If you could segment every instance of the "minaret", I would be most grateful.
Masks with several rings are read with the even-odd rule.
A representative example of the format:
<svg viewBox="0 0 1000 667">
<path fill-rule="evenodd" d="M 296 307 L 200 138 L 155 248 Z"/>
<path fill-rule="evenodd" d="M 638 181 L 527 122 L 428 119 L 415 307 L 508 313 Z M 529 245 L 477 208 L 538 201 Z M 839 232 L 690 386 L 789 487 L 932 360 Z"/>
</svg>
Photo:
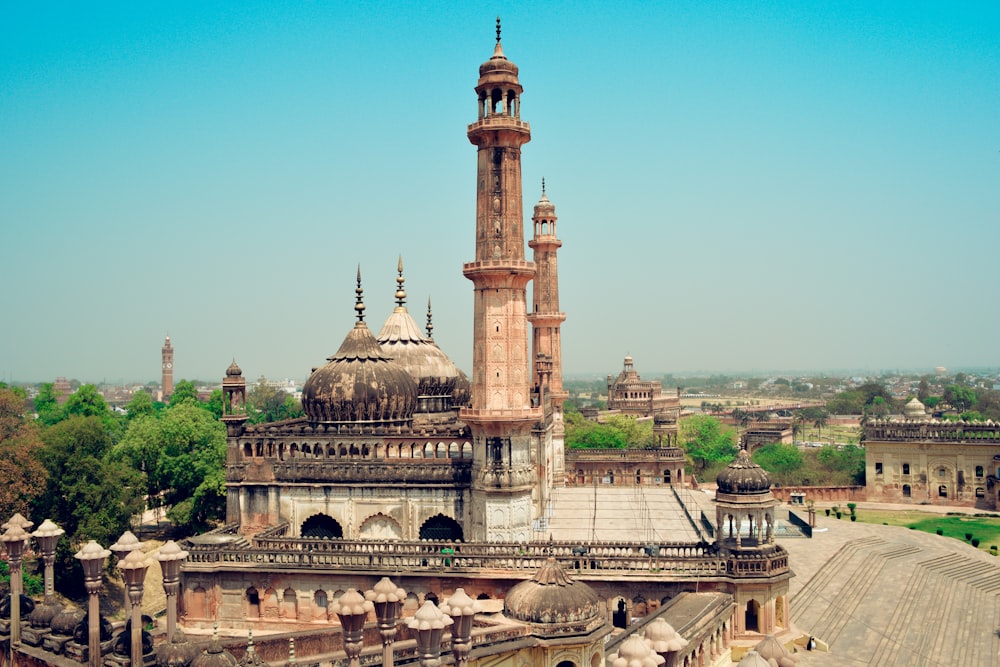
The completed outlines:
<svg viewBox="0 0 1000 667">
<path fill-rule="evenodd" d="M 174 386 L 173 383 L 173 350 L 169 335 L 165 337 L 165 342 L 161 350 L 162 362 L 162 376 L 161 380 L 162 394 L 162 401 L 167 403 L 172 395 Z"/>
<path fill-rule="evenodd" d="M 563 422 L 562 408 L 568 394 L 563 387 L 561 356 L 561 325 L 567 317 L 559 308 L 557 251 L 562 245 L 556 234 L 556 214 L 554 206 L 547 196 L 543 178 L 541 198 L 534 208 L 533 218 L 534 234 L 528 245 L 532 248 L 537 272 L 532 288 L 533 306 L 527 318 L 532 326 L 533 344 L 532 348 L 533 382 L 541 399 L 547 394 L 552 405 L 551 438 L 543 437 L 537 458 L 540 464 L 544 461 L 546 474 L 541 487 L 541 501 L 545 502 L 548 497 L 547 489 L 553 484 L 563 486 L 565 477 L 564 462 L 565 429 Z"/>
<path fill-rule="evenodd" d="M 568 392 L 564 391 L 562 381 L 560 324 L 566 319 L 566 314 L 559 311 L 557 249 L 563 245 L 556 235 L 556 215 L 554 206 L 547 197 L 543 178 L 541 198 L 534 208 L 534 235 L 527 245 L 534 250 L 534 262 L 538 271 L 533 284 L 533 307 L 527 318 L 533 327 L 533 383 L 540 388 L 544 385 L 546 365 L 550 365 L 551 370 L 547 381 L 548 391 L 551 395 L 554 408 L 561 412 L 563 403 L 568 396 Z"/>
<path fill-rule="evenodd" d="M 477 146 L 476 260 L 463 266 L 463 274 L 474 283 L 474 345 L 471 407 L 461 410 L 461 419 L 469 425 L 473 438 L 473 483 L 469 523 L 471 539 L 494 541 L 521 541 L 529 539 L 533 512 L 531 495 L 534 478 L 530 444 L 532 427 L 541 417 L 541 410 L 531 405 L 526 299 L 526 285 L 535 275 L 535 264 L 525 260 L 521 179 L 520 147 L 530 140 L 530 126 L 520 119 L 520 87 L 517 66 L 505 57 L 500 41 L 500 23 L 498 17 L 496 46 L 492 57 L 480 66 L 477 87 L 477 121 L 468 127 L 468 140 Z"/>
</svg>

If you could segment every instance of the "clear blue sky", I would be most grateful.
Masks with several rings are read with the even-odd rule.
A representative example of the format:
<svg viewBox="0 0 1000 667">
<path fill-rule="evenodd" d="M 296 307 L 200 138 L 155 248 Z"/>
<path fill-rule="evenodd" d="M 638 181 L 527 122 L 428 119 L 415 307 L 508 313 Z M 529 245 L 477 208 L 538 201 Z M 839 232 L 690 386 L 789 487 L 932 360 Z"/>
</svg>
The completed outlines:
<svg viewBox="0 0 1000 667">
<path fill-rule="evenodd" d="M 475 150 L 464 134 L 476 115 L 476 68 L 493 52 L 495 15 L 503 15 L 503 49 L 522 71 L 522 116 L 533 128 L 523 159 L 526 219 L 539 195 L 543 175 L 558 213 L 565 372 L 616 373 L 629 353 L 642 373 L 770 369 L 915 368 L 1000 365 L 1000 261 L 1000 2 L 852 2 L 477 3 L 255 2 L 3 3 L 0 7 L 0 245 L 6 282 L 0 296 L 0 378 L 27 381 L 66 376 L 86 381 L 159 379 L 159 347 L 168 332 L 176 344 L 176 377 L 221 378 L 234 355 L 248 376 L 303 378 L 337 348 L 352 322 L 355 267 L 361 263 L 370 328 L 377 330 L 392 308 L 397 254 L 404 258 L 411 313 L 422 323 L 427 296 L 434 298 L 435 339 L 460 366 L 471 371 L 472 287 L 460 270 L 474 255 Z"/>
</svg>

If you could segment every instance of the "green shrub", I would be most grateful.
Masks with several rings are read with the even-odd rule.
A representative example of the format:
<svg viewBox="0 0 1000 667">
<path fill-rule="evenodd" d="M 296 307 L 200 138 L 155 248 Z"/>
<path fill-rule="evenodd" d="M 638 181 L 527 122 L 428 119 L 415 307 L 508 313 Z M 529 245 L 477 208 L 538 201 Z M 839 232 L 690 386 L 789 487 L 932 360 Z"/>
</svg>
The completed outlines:
<svg viewBox="0 0 1000 667">
<path fill-rule="evenodd" d="M 831 514 L 831 510 L 830 508 L 826 508 L 825 511 L 826 516 L 830 516 Z"/>
<path fill-rule="evenodd" d="M 943 530 L 939 528 L 940 529 L 936 529 L 936 534 L 940 536 L 943 535 Z"/>
<path fill-rule="evenodd" d="M 965 537 L 966 541 L 970 541 L 972 539 L 973 535 L 972 533 L 965 533 Z"/>
<path fill-rule="evenodd" d="M 973 538 L 971 541 L 972 546 L 978 548 L 980 541 L 978 538 Z"/>
<path fill-rule="evenodd" d="M 837 519 L 841 519 L 842 517 L 842 513 L 841 511 L 837 511 L 836 513 L 836 517 Z"/>
<path fill-rule="evenodd" d="M 850 519 L 852 522 L 856 522 L 857 520 L 857 516 L 854 514 L 853 513 L 850 517 Z"/>
</svg>

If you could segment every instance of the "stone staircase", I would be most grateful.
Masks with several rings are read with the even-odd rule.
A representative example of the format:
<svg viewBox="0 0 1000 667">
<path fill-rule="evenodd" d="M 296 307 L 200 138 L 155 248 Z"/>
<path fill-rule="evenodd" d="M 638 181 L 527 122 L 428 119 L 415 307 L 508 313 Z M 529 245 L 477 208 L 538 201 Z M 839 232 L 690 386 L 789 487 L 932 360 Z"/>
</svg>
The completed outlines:
<svg viewBox="0 0 1000 667">
<path fill-rule="evenodd" d="M 1000 664 L 1000 638 L 996 632 L 1000 624 L 1000 561 L 955 541 L 920 533 L 894 529 L 885 533 L 886 537 L 871 535 L 848 541 L 822 566 L 793 598 L 790 611 L 797 627 L 829 643 L 832 653 L 809 663 L 871 666 L 935 665 L 987 666 Z"/>
</svg>

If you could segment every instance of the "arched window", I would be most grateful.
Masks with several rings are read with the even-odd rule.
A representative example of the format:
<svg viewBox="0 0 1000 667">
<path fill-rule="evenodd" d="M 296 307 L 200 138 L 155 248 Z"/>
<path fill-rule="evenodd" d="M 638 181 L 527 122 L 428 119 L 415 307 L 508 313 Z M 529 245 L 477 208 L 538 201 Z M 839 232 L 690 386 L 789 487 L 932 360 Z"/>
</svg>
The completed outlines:
<svg viewBox="0 0 1000 667">
<path fill-rule="evenodd" d="M 261 614 L 259 593 L 255 587 L 249 587 L 245 593 L 247 601 L 247 619 L 255 619 L 260 618 Z"/>
<path fill-rule="evenodd" d="M 324 514 L 318 514 L 310 517 L 304 521 L 301 527 L 300 532 L 301 537 L 309 539 L 338 539 L 343 538 L 343 530 L 340 524 L 336 520 L 329 516 Z"/>
<path fill-rule="evenodd" d="M 975 469 L 975 474 L 977 478 L 980 478 L 984 476 L 984 467 L 982 466 L 976 466 Z"/>
<path fill-rule="evenodd" d="M 419 539 L 425 540 L 446 541 L 461 541 L 463 538 L 463 531 L 461 525 L 456 521 L 453 518 L 438 514 L 424 522 L 419 531 Z"/>
<path fill-rule="evenodd" d="M 947 485 L 939 485 L 938 490 L 938 496 L 941 498 L 948 498 L 948 492 Z"/>
<path fill-rule="evenodd" d="M 911 497 L 911 486 L 905 483 L 902 487 L 902 493 L 903 497 L 907 497 L 907 498 Z"/>
</svg>

